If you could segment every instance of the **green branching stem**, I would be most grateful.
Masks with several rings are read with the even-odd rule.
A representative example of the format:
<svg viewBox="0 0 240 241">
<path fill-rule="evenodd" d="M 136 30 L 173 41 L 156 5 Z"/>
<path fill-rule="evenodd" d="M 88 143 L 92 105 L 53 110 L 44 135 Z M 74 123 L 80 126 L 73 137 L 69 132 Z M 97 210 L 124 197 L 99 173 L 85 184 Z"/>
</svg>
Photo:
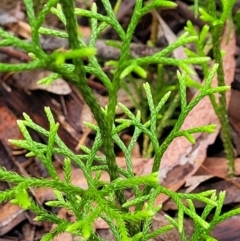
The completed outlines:
<svg viewBox="0 0 240 241">
<path fill-rule="evenodd" d="M 115 113 L 115 109 L 117 105 L 117 93 L 120 87 L 120 83 L 121 81 L 120 76 L 125 67 L 125 63 L 128 59 L 129 55 L 129 51 L 130 47 L 131 39 L 133 35 L 135 28 L 136 27 L 140 17 L 139 13 L 142 7 L 142 0 L 137 0 L 136 3 L 132 18 L 127 30 L 125 38 L 123 40 L 121 52 L 121 55 L 118 63 L 118 67 L 116 70 L 112 84 L 112 89 L 109 94 L 109 103 L 107 113 L 107 120 L 108 126 L 111 130 L 112 126 L 113 121 L 114 122 Z"/>
<path fill-rule="evenodd" d="M 216 113 L 218 116 L 221 123 L 221 134 L 224 147 L 224 151 L 227 159 L 228 161 L 228 175 L 233 177 L 235 168 L 234 165 L 234 150 L 232 142 L 231 143 L 230 127 L 227 114 L 226 97 L 225 92 L 221 92 L 219 96 L 219 102 L 218 106 L 214 105 Z M 211 34 L 212 34 L 213 52 L 214 58 L 216 63 L 220 64 L 219 65 L 217 72 L 218 86 L 224 86 L 225 84 L 223 65 L 221 51 L 221 38 L 224 28 L 224 24 L 215 24 L 217 25 L 212 25 L 212 29 Z M 209 3 L 209 9 L 210 9 L 213 16 L 216 17 L 216 12 L 215 1 L 210 1 L 212 4 Z M 213 96 L 211 99 L 213 104 Z M 230 9 L 225 9 L 225 11 L 229 10 Z"/>
<path fill-rule="evenodd" d="M 167 125 L 168 122 L 169 124 L 169 120 L 172 116 L 176 108 L 179 104 L 180 99 L 180 95 L 181 94 L 177 93 L 173 100 L 170 104 L 169 107 L 165 112 L 160 122 L 157 127 L 156 134 L 157 132 L 157 137 L 160 138 L 162 134 L 164 129 Z M 148 147 L 144 156 L 149 157 L 150 157 L 154 149 L 153 147 L 153 143 L 151 142 L 150 142 Z"/>
<path fill-rule="evenodd" d="M 186 117 L 189 113 L 197 104 L 204 96 L 218 92 L 227 90 L 227 88 L 221 90 L 221 87 L 217 87 L 210 89 L 206 89 L 211 87 L 210 86 L 210 79 L 214 76 L 210 73 L 208 77 L 206 82 L 207 82 L 196 98 L 191 101 L 182 111 L 173 129 L 169 135 L 163 143 L 158 149 L 154 158 L 154 162 L 152 170 L 152 172 L 155 172 L 159 170 L 160 165 L 161 161 L 160 161 L 164 153 L 174 138 L 178 136 L 177 132 L 178 133 Z M 213 75 L 214 71 L 212 68 L 212 73 Z M 216 65 L 215 67 L 214 66 L 216 72 Z M 188 131 L 187 129 L 186 132 Z"/>
<path fill-rule="evenodd" d="M 118 176 L 118 168 L 116 164 L 114 149 L 111 133 L 112 126 L 113 120 L 111 121 L 111 125 L 109 125 L 109 121 L 106 117 L 87 83 L 84 65 L 82 59 L 77 58 L 73 59 L 74 67 L 75 65 L 74 74 L 76 77 L 75 81 L 68 78 L 66 78 L 70 81 L 74 81 L 74 83 L 78 88 L 87 104 L 90 108 L 99 126 L 101 133 L 103 141 L 104 153 L 106 157 L 109 173 L 111 180 L 115 180 Z M 74 13 L 74 5 L 72 0 L 60 0 L 64 14 L 66 18 L 66 28 L 68 33 L 69 45 L 72 50 L 76 49 L 80 49 L 80 45 L 76 36 L 78 36 L 77 26 L 77 22 Z M 124 197 L 122 193 L 118 191 L 118 198 L 120 203 L 124 203 Z M 114 109 L 115 110 L 115 104 Z"/>
<path fill-rule="evenodd" d="M 105 122 L 104 114 L 100 107 L 89 86 L 88 86 L 85 74 L 85 70 L 83 62 L 80 58 L 78 59 L 74 59 L 73 62 L 75 67 L 74 72 L 76 79 L 74 80 L 71 79 L 70 81 L 74 81 L 74 83 L 82 94 L 84 99 L 91 109 L 93 114 L 97 121 L 102 132 L 103 140 L 105 143 L 105 147 L 106 149 L 106 141 L 108 144 L 109 134 L 110 136 L 109 130 Z M 71 49 L 81 49 L 77 38 L 78 34 L 77 27 L 77 23 L 73 13 L 74 13 L 74 8 L 73 1 L 62 0 L 61 2 L 63 11 L 66 17 L 67 22 L 66 27 L 68 34 L 69 44 Z M 112 159 L 112 154 L 110 158 L 109 152 L 105 154 L 110 163 Z M 116 172 L 111 174 L 112 180 L 117 178 Z M 112 170 L 112 164 L 110 164 L 109 169 Z M 108 148 L 111 149 L 113 148 Z"/>
<path fill-rule="evenodd" d="M 221 130 L 221 134 L 224 147 L 225 154 L 228 161 L 228 174 L 229 176 L 233 176 L 235 167 L 234 166 L 234 150 L 233 145 L 231 141 L 231 134 L 230 127 L 227 114 L 226 97 L 225 92 L 221 92 L 219 98 L 219 102 L 217 114 L 219 112 L 218 116 L 220 120 L 222 129 Z M 213 45 L 213 51 L 215 62 L 219 64 L 219 67 L 217 71 L 218 85 L 218 86 L 222 86 L 225 84 L 223 67 L 222 60 L 220 45 L 220 41 L 221 37 L 218 33 L 222 33 L 223 27 L 224 26 L 214 26 L 212 31 Z"/>
</svg>

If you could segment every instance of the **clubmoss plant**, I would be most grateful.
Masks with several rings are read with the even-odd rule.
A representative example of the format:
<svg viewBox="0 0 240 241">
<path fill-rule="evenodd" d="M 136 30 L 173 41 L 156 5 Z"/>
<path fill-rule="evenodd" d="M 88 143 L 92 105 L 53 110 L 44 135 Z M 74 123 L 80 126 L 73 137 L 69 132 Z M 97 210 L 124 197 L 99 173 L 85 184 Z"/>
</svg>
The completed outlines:
<svg viewBox="0 0 240 241">
<path fill-rule="evenodd" d="M 204 84 L 196 97 L 188 104 L 186 100 L 186 80 L 193 73 L 188 64 L 203 64 L 208 62 L 210 57 L 191 57 L 179 60 L 168 56 L 176 48 L 197 41 L 198 37 L 186 33 L 179 37 L 176 42 L 168 46 L 161 51 L 151 56 L 134 59 L 129 56 L 130 43 L 137 24 L 142 16 L 155 7 L 175 7 L 175 3 L 168 1 L 154 0 L 143 4 L 143 0 L 137 0 L 130 23 L 126 31 L 121 26 L 114 15 L 121 1 L 113 8 L 108 0 L 102 0 L 107 15 L 102 15 L 97 12 L 97 8 L 94 3 L 91 10 L 80 9 L 74 8 L 74 0 L 49 0 L 36 17 L 32 0 L 24 0 L 30 25 L 32 29 L 32 43 L 21 40 L 0 28 L 0 46 L 14 46 L 29 53 L 33 60 L 28 63 L 16 64 L 0 63 L 0 71 L 22 71 L 42 68 L 50 70 L 55 73 L 42 80 L 41 84 L 49 84 L 60 76 L 76 86 L 90 108 L 98 124 L 84 123 L 95 132 L 96 136 L 91 148 L 80 146 L 84 154 L 77 155 L 66 146 L 57 134 L 59 124 L 55 122 L 50 109 L 46 106 L 45 110 L 49 123 L 48 131 L 32 121 L 28 115 L 24 113 L 24 120 L 19 120 L 18 125 L 25 140 L 9 140 L 13 144 L 29 151 L 27 156 L 36 156 L 42 161 L 52 180 L 24 177 L 0 167 L 0 179 L 12 183 L 13 187 L 0 193 L 0 202 L 10 201 L 24 209 L 33 211 L 36 215 L 36 220 L 53 222 L 57 226 L 42 237 L 42 241 L 51 240 L 60 233 L 69 232 L 75 235 L 81 236 L 86 240 L 104 240 L 95 233 L 93 225 L 98 217 L 102 218 L 109 226 L 117 241 L 140 240 L 149 240 L 176 227 L 183 241 L 187 239 L 183 226 L 183 220 L 185 215 L 189 216 L 194 222 L 195 227 L 194 232 L 190 240 L 214 240 L 210 235 L 210 231 L 220 222 L 232 216 L 240 213 L 240 208 L 222 214 L 221 210 L 224 202 L 225 192 L 221 192 L 217 197 L 216 192 L 212 190 L 197 194 L 191 194 L 177 193 L 164 188 L 159 182 L 158 172 L 162 156 L 174 138 L 181 136 L 186 137 L 191 143 L 195 142 L 193 134 L 199 132 L 212 133 L 215 129 L 215 125 L 201 126 L 186 130 L 180 129 L 183 122 L 189 113 L 204 96 L 226 91 L 230 87 L 226 86 L 211 87 L 211 81 L 220 66 L 216 63 L 206 74 Z M 163 143 L 159 145 L 157 126 L 157 115 L 170 96 L 170 92 L 165 93 L 158 103 L 154 104 L 153 97 L 148 83 L 143 84 L 150 112 L 150 119 L 142 123 L 140 110 L 135 114 L 119 102 L 120 107 L 126 115 L 127 119 L 116 119 L 117 95 L 121 82 L 133 71 L 137 71 L 142 78 L 147 75 L 144 67 L 151 64 L 174 65 L 183 71 L 177 71 L 177 77 L 179 81 L 179 94 L 181 101 L 181 113 L 172 131 Z M 122 43 L 120 56 L 111 79 L 104 73 L 95 55 L 94 46 L 99 34 L 109 25 L 116 30 Z M 138 138 L 142 133 L 150 138 L 155 155 L 152 173 L 146 176 L 134 176 L 131 153 Z M 76 216 L 76 221 L 72 222 L 58 217 L 37 204 L 28 194 L 29 188 L 50 188 L 54 190 L 56 200 L 50 201 L 45 204 L 55 207 L 63 207 L 71 211 Z M 178 208 L 178 218 L 174 219 L 166 215 L 170 225 L 160 227 L 153 232 L 149 232 L 153 217 L 161 209 L 161 205 L 154 207 L 154 201 L 161 192 L 173 199 Z M 109 103 L 105 108 L 101 108 L 88 85 L 86 75 L 88 73 L 96 75 L 103 83 L 109 93 Z M 69 39 L 69 50 L 47 54 L 42 50 L 40 34 L 46 34 Z M 85 16 L 90 18 L 91 22 L 92 34 L 88 45 L 83 42 L 77 26 L 76 16 Z M 88 185 L 88 189 L 83 189 L 71 184 L 71 175 L 72 163 L 76 163 L 82 171 Z M 67 31 L 55 30 L 41 27 L 45 18 L 49 12 L 56 14 L 65 26 Z M 52 163 L 52 157 L 55 153 L 64 156 L 64 180 L 60 180 Z M 114 143 L 119 146 L 125 156 L 127 170 L 117 167 L 114 150 Z M 126 146 L 120 138 L 118 133 L 132 125 L 134 130 L 130 143 Z M 46 144 L 35 142 L 29 132 L 30 128 L 45 136 L 48 140 Z M 192 200 L 197 200 L 206 204 L 202 214 L 197 214 Z M 135 197 L 131 200 L 126 200 L 124 193 L 125 188 L 131 189 Z M 102 171 L 108 171 L 110 178 L 110 182 L 101 181 L 101 175 Z M 97 151 L 102 148 L 105 156 L 98 156 Z M 210 221 L 206 219 L 211 211 L 213 217 Z M 83 63 L 83 57 L 88 57 L 88 64 Z M 72 64 L 65 63 L 65 59 L 72 59 Z M 134 211 L 130 211 L 130 207 L 135 207 Z"/>
<path fill-rule="evenodd" d="M 209 26 L 205 25 L 198 39 L 197 47 L 199 56 L 204 56 L 204 46 L 203 42 L 205 37 L 208 32 L 211 34 L 212 42 L 212 46 L 213 54 L 215 62 L 219 64 L 219 69 L 218 67 L 217 73 L 218 85 L 222 87 L 225 83 L 225 78 L 223 70 L 223 66 L 221 48 L 220 49 L 221 36 L 223 32 L 225 24 L 228 18 L 231 22 L 231 13 L 236 0 L 221 0 L 222 7 L 222 11 L 217 13 L 216 7 L 216 3 L 214 0 L 210 0 L 207 4 L 207 11 L 202 8 L 199 9 L 201 19 L 208 23 Z M 234 174 L 234 150 L 233 145 L 231 141 L 230 131 L 230 127 L 227 116 L 226 99 L 225 93 L 220 93 L 219 103 L 218 105 L 214 97 L 215 96 L 210 95 L 210 98 L 215 111 L 221 123 L 222 128 L 221 131 L 221 135 L 224 147 L 225 154 L 228 161 L 228 173 L 231 178 Z M 207 64 L 202 64 L 203 72 L 206 77 L 208 70 Z"/>
</svg>

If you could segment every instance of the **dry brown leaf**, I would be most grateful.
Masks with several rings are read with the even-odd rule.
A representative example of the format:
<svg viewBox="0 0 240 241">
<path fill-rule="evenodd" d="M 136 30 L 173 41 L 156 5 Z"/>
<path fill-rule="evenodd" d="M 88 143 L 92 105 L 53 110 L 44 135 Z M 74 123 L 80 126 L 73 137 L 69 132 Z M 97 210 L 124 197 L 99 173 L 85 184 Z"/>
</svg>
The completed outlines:
<svg viewBox="0 0 240 241">
<path fill-rule="evenodd" d="M 234 120 L 232 124 L 234 125 L 234 126 L 238 131 L 240 134 L 240 124 L 239 126 L 240 118 L 240 112 L 235 110 L 239 110 L 240 102 L 240 91 L 232 89 L 231 92 L 232 92 L 231 95 L 229 106 L 228 113 L 230 117 L 230 122 L 232 117 L 233 121 Z"/>
<path fill-rule="evenodd" d="M 36 228 L 37 227 L 32 225 L 32 224 L 25 222 L 22 226 L 22 233 L 24 238 L 22 239 L 25 241 L 33 241 L 34 239 Z M 1 238 L 0 241 L 2 241 Z"/>
<path fill-rule="evenodd" d="M 186 179 L 185 187 L 188 187 L 185 192 L 185 193 L 189 193 L 191 192 L 198 186 L 203 182 L 207 180 L 208 180 L 214 176 L 212 175 L 195 175 L 193 176 L 192 176 Z"/>
<path fill-rule="evenodd" d="M 70 93 L 71 93 L 71 89 L 68 84 L 67 82 L 60 78 L 56 80 L 50 85 L 42 85 L 38 84 L 39 80 L 48 76 L 52 73 L 51 72 L 46 70 L 37 70 L 33 71 L 15 73 L 13 77 L 17 85 L 26 90 L 35 90 L 40 89 L 45 90 L 52 93 L 62 95 L 66 95 Z"/>
<path fill-rule="evenodd" d="M 14 205 L 10 203 L 6 203 L 0 207 L 0 214 L 1 212 L 0 219 L 0 236 L 4 235 L 5 234 L 11 230 L 17 225 L 26 219 L 25 211 L 23 210 L 18 206 Z"/>
<path fill-rule="evenodd" d="M 226 158 L 218 157 L 208 157 L 203 163 L 199 169 L 197 170 L 196 175 L 211 175 L 222 178 L 227 178 L 228 170 L 228 166 Z M 240 158 L 236 158 L 235 161 L 235 176 L 239 176 L 240 174 Z"/>
<path fill-rule="evenodd" d="M 196 140 L 196 144 L 193 145 L 183 137 L 176 138 L 170 145 L 164 154 L 161 161 L 160 176 L 163 185 L 175 191 L 179 189 L 184 183 L 188 177 L 192 176 L 199 168 L 205 159 L 206 155 L 206 150 L 209 145 L 213 143 L 220 129 L 220 124 L 208 97 L 203 98 L 195 108 L 190 112 L 182 126 L 182 129 L 186 129 L 198 126 L 216 123 L 217 127 L 215 133 L 211 134 L 206 134 L 200 133 L 195 135 Z M 223 57 L 223 65 L 226 83 L 226 85 L 230 85 L 234 78 L 235 66 L 235 60 L 234 56 L 235 52 L 235 34 L 233 28 L 229 40 L 227 43 L 228 35 L 228 28 L 226 27 L 222 40 L 221 47 L 227 54 Z M 168 197 L 161 195 L 156 199 L 156 204 L 163 203 Z M 212 82 L 212 86 L 217 86 L 217 78 L 215 77 Z M 227 104 L 230 98 L 230 91 L 226 92 Z"/>
<path fill-rule="evenodd" d="M 86 26 L 79 26 L 79 30 L 82 36 L 85 37 L 90 37 L 92 32 L 90 27 Z"/>
<path fill-rule="evenodd" d="M 231 91 L 231 95 L 228 112 L 229 118 L 232 127 L 231 133 L 236 150 L 238 155 L 240 154 L 240 114 L 239 110 L 240 102 L 240 91 L 238 90 L 232 89 Z M 239 83 L 238 81 L 237 83 Z M 238 77 L 239 79 L 239 76 Z"/>
<path fill-rule="evenodd" d="M 15 33 L 15 34 L 24 38 L 25 39 L 30 39 L 31 37 L 31 28 L 29 24 L 23 21 L 17 21 L 16 23 L 11 26 L 11 31 Z"/>
<path fill-rule="evenodd" d="M 240 215 L 236 216 L 234 216 L 219 224 L 211 231 L 211 236 L 220 241 L 239 241 L 240 220 Z"/>
<path fill-rule="evenodd" d="M 25 19 L 24 18 L 24 12 L 22 12 L 19 4 L 21 3 L 19 2 L 18 2 L 16 7 L 13 11 L 9 12 L 6 11 L 0 7 L 0 25 L 3 26 L 8 26 L 8 27 L 14 34 L 22 37 L 25 39 L 30 39 L 31 37 L 31 28 L 29 24 L 21 20 Z"/>
<path fill-rule="evenodd" d="M 85 102 L 82 107 L 82 111 L 80 117 L 80 122 L 81 128 L 83 132 L 83 134 L 80 140 L 79 140 L 77 145 L 75 149 L 77 151 L 79 150 L 81 145 L 84 145 L 86 140 L 87 140 L 88 135 L 92 132 L 92 129 L 91 129 L 85 125 L 84 126 L 84 122 L 88 122 L 96 124 L 96 122 L 92 113 L 89 107 Z"/>
<path fill-rule="evenodd" d="M 6 145 L 7 146 L 11 146 L 11 148 L 15 149 L 19 149 L 19 148 L 15 146 L 10 144 L 8 141 L 10 139 L 21 139 L 22 137 L 22 135 L 17 125 L 16 126 L 17 121 L 16 117 L 9 108 L 8 108 L 0 102 L 0 114 L 1 112 L 0 119 L 0 140 L 2 140 Z"/>
<path fill-rule="evenodd" d="M 62 233 L 61 233 L 54 238 L 53 241 L 73 241 L 73 237 L 72 234 L 64 232 Z M 57 216 L 62 219 L 67 219 L 67 213 L 66 209 L 62 208 L 61 207 L 60 211 L 59 211 Z M 58 226 L 55 224 L 52 225 L 52 230 Z"/>
</svg>

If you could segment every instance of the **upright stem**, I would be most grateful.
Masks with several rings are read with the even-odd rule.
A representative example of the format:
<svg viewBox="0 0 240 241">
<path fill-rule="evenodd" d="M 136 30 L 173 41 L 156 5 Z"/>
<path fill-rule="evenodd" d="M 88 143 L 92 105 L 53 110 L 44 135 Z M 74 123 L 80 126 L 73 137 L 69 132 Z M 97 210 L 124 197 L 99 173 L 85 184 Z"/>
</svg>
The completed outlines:
<svg viewBox="0 0 240 241">
<path fill-rule="evenodd" d="M 115 180 L 118 176 L 117 164 L 116 163 L 114 151 L 114 146 L 111 134 L 111 129 L 106 117 L 101 109 L 101 108 L 87 83 L 86 74 L 84 67 L 83 60 L 80 58 L 73 59 L 73 63 L 75 67 L 74 72 L 76 79 L 67 79 L 73 82 L 77 87 L 82 95 L 87 104 L 90 108 L 99 126 L 102 137 L 103 143 L 104 153 L 106 157 L 108 168 L 109 173 L 111 180 Z M 68 34 L 69 45 L 71 49 L 80 49 L 80 45 L 77 37 L 78 35 L 78 28 L 76 18 L 74 14 L 74 0 L 60 0 L 62 6 L 63 12 L 66 17 L 66 23 L 67 21 L 66 27 Z M 118 192 L 117 194 L 119 203 L 121 204 L 125 202 L 124 198 L 123 193 Z"/>
<path fill-rule="evenodd" d="M 217 114 L 221 124 L 222 129 L 221 130 L 221 134 L 224 147 L 224 151 L 226 156 L 226 158 L 228 161 L 228 174 L 230 177 L 234 175 L 234 171 L 235 167 L 234 166 L 234 150 L 233 145 L 231 141 L 230 131 L 230 127 L 228 119 L 227 112 L 226 97 L 225 92 L 221 92 L 220 94 L 219 92 L 219 103 L 217 107 L 214 105 L 216 113 Z M 224 86 L 225 84 L 224 73 L 221 52 L 221 44 L 220 42 L 224 27 L 224 24 L 218 24 L 212 26 L 212 30 L 211 32 L 212 34 L 213 52 L 215 62 L 219 64 L 219 66 L 217 72 L 218 86 Z M 215 1 L 211 0 L 208 4 L 208 8 L 210 13 L 213 17 L 217 18 Z M 211 100 L 213 104 L 213 98 L 211 95 Z"/>
<path fill-rule="evenodd" d="M 122 45 L 120 58 L 118 62 L 118 67 L 115 72 L 112 84 L 112 89 L 109 94 L 109 104 L 107 113 L 107 117 L 109 128 L 112 128 L 112 124 L 114 120 L 115 114 L 115 109 L 117 105 L 117 94 L 120 87 L 120 83 L 121 81 L 120 76 L 125 67 L 124 64 L 126 60 L 127 62 L 129 55 L 129 53 L 130 45 L 134 31 L 138 23 L 140 18 L 139 13 L 142 7 L 142 0 L 137 0 L 135 5 L 134 12 L 127 30 L 125 38 Z"/>
<path fill-rule="evenodd" d="M 73 63 L 75 67 L 73 75 L 73 78 L 66 78 L 75 84 L 79 90 L 87 104 L 90 108 L 99 126 L 102 138 L 104 151 L 108 167 L 108 170 L 111 180 L 112 181 L 118 178 L 119 174 L 117 168 L 114 150 L 114 144 L 113 139 L 111 133 L 114 121 L 115 110 L 117 103 L 117 93 L 120 86 L 120 76 L 122 68 L 118 69 L 113 81 L 113 85 L 112 89 L 109 94 L 109 104 L 107 114 L 105 115 L 93 94 L 90 88 L 87 83 L 85 70 L 82 59 L 73 59 Z M 79 49 L 80 47 L 78 40 L 77 22 L 74 13 L 74 5 L 73 0 L 59 0 L 62 5 L 63 12 L 66 18 L 66 28 L 68 33 L 69 45 L 71 49 Z M 139 223 L 126 222 L 126 226 L 127 226 L 130 234 L 133 235 L 139 232 Z M 116 191 L 116 195 L 118 203 L 121 205 L 126 202 L 124 194 L 122 190 L 118 190 L 120 191 Z M 124 62 L 128 55 L 128 51 L 125 51 L 125 55 L 121 58 L 121 62 Z M 130 39 L 132 38 L 128 38 L 128 41 L 125 42 L 125 48 L 129 49 Z M 121 208 L 123 212 L 128 212 L 128 208 Z"/>
<path fill-rule="evenodd" d="M 217 113 L 222 127 L 221 131 L 221 135 L 224 147 L 224 151 L 226 156 L 226 158 L 228 161 L 228 174 L 230 177 L 234 175 L 234 171 L 235 167 L 234 166 L 234 152 L 233 145 L 231 140 L 230 129 L 227 112 L 226 97 L 225 92 L 221 92 L 220 94 L 219 92 L 219 102 L 218 109 Z M 221 34 L 223 30 L 223 25 L 215 25 L 217 26 L 213 26 L 212 35 L 213 47 L 213 51 L 215 62 L 219 64 L 219 66 L 217 72 L 218 86 L 224 86 L 225 84 L 224 74 L 221 54 L 220 45 Z"/>
</svg>

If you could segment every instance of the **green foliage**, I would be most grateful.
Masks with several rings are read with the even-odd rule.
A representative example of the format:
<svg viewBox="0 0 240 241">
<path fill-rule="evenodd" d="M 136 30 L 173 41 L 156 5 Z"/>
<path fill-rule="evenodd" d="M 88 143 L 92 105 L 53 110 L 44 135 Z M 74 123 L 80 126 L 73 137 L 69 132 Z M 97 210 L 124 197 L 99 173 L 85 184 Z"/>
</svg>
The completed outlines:
<svg viewBox="0 0 240 241">
<path fill-rule="evenodd" d="M 213 190 L 197 194 L 176 193 L 165 188 L 160 184 L 158 173 L 162 156 L 174 138 L 184 136 L 192 143 L 196 143 L 193 134 L 199 132 L 213 133 L 215 125 L 201 126 L 186 130 L 180 129 L 189 112 L 207 95 L 211 97 L 214 103 L 214 93 L 222 93 L 230 88 L 221 84 L 217 87 L 211 87 L 212 79 L 220 67 L 221 63 L 216 64 L 208 71 L 208 63 L 209 59 L 204 52 L 204 45 L 206 37 L 209 32 L 209 27 L 205 26 L 199 34 L 189 22 L 186 28 L 187 32 L 178 38 L 176 42 L 168 46 L 159 52 L 151 56 L 134 59 L 129 54 L 131 40 L 140 18 L 154 7 L 174 7 L 175 3 L 168 1 L 155 0 L 147 2 L 144 6 L 142 0 L 137 0 L 129 26 L 125 31 L 117 20 L 115 14 L 119 7 L 120 0 L 113 9 L 108 0 L 102 0 L 107 16 L 98 14 L 96 4 L 93 4 L 91 10 L 79 9 L 74 8 L 74 0 L 49 0 L 36 16 L 32 0 L 24 0 L 30 24 L 32 28 L 32 43 L 25 42 L 0 29 L 1 38 L 0 46 L 15 46 L 29 53 L 34 58 L 29 63 L 19 64 L 12 64 L 0 63 L 0 71 L 22 71 L 42 68 L 50 70 L 55 73 L 39 82 L 48 84 L 60 77 L 74 84 L 79 90 L 95 117 L 97 124 L 84 123 L 96 133 L 96 137 L 90 149 L 84 146 L 80 146 L 84 154 L 76 155 L 67 147 L 57 134 L 60 123 L 56 123 L 50 110 L 47 106 L 45 110 L 49 123 L 49 130 L 46 130 L 32 121 L 30 117 L 24 113 L 24 119 L 17 122 L 25 140 L 10 140 L 11 143 L 28 151 L 27 156 L 35 156 L 39 158 L 47 169 L 51 180 L 24 177 L 0 167 L 0 179 L 13 184 L 12 188 L 1 192 L 0 197 L 1 202 L 9 201 L 35 213 L 37 221 L 48 221 L 57 225 L 54 229 L 40 240 L 45 241 L 52 239 L 61 232 L 67 232 L 81 236 L 86 240 L 103 240 L 94 232 L 93 225 L 95 220 L 100 217 L 107 222 L 117 241 L 124 240 L 149 240 L 176 227 L 181 236 L 182 240 L 186 240 L 183 221 L 185 215 L 189 216 L 194 222 L 195 230 L 190 240 L 211 240 L 210 231 L 220 222 L 232 216 L 240 213 L 240 208 L 221 214 L 225 193 L 220 193 L 218 198 Z M 156 101 L 153 96 L 149 83 L 143 84 L 151 117 L 147 120 L 141 119 L 141 112 L 133 113 L 125 106 L 119 102 L 120 107 L 126 115 L 126 119 L 115 119 L 115 113 L 117 105 L 117 94 L 122 82 L 134 71 L 142 78 L 147 78 L 147 67 L 151 64 L 158 65 L 160 75 L 165 65 L 172 65 L 183 71 L 177 71 L 177 76 L 179 83 L 179 92 L 174 98 L 174 103 L 162 118 L 163 122 L 170 116 L 176 107 L 176 102 L 181 101 L 181 112 L 169 136 L 160 145 L 159 140 L 159 134 L 164 126 L 157 124 L 160 112 L 171 97 L 171 91 L 161 92 L 161 98 Z M 114 65 L 112 80 L 104 73 L 100 64 L 95 56 L 94 46 L 99 35 L 109 25 L 115 30 L 122 42 L 121 49 L 120 59 Z M 134 146 L 141 134 L 148 137 L 152 145 L 152 150 L 155 154 L 152 173 L 146 176 L 134 176 L 131 154 Z M 48 207 L 63 207 L 71 211 L 76 216 L 76 222 L 72 223 L 49 212 L 31 199 L 27 191 L 31 188 L 50 188 L 54 190 L 56 200 L 47 202 Z M 160 205 L 156 207 L 153 203 L 159 194 L 164 194 L 173 199 L 178 208 L 178 218 L 165 217 L 171 223 L 150 233 L 150 228 L 153 217 L 161 209 Z M 206 81 L 203 86 L 199 87 L 199 94 L 188 104 L 186 98 L 186 83 L 190 80 L 193 73 L 190 64 L 202 65 Z M 55 52 L 49 55 L 41 49 L 39 34 L 47 34 L 68 39 L 70 50 L 65 52 Z M 86 77 L 88 73 L 96 75 L 107 89 L 109 96 L 109 103 L 105 109 L 101 108 L 88 85 Z M 89 17 L 91 21 L 92 34 L 88 45 L 84 43 L 78 30 L 76 16 L 82 16 Z M 66 28 L 66 32 L 41 27 L 46 15 L 51 12 L 58 16 Z M 71 184 L 71 167 L 73 162 L 82 170 L 88 186 L 86 190 Z M 214 26 L 219 23 L 223 25 L 234 1 L 223 1 L 224 10 L 220 20 L 201 10 L 202 17 Z M 188 52 L 189 58 L 179 60 L 168 56 L 175 49 L 190 43 L 196 43 L 197 53 Z M 56 154 L 61 155 L 65 158 L 63 167 L 64 179 L 60 180 L 52 163 L 52 157 Z M 121 149 L 125 156 L 127 169 L 125 170 L 117 166 L 114 150 L 114 143 Z M 126 145 L 119 137 L 119 133 L 130 126 L 135 129 L 130 143 Z M 30 128 L 45 136 L 48 140 L 46 144 L 35 142 L 29 132 Z M 193 199 L 206 203 L 202 214 L 197 214 L 194 206 Z M 133 191 L 135 197 L 131 200 L 126 200 L 124 192 L 128 187 Z M 101 175 L 102 171 L 108 171 L 110 178 L 110 182 L 101 181 Z M 100 148 L 104 150 L 104 157 L 96 155 Z M 88 64 L 84 64 L 82 57 L 88 57 Z M 72 59 L 72 64 L 65 63 L 65 59 Z M 207 219 L 210 212 L 214 214 L 211 220 Z M 134 211 L 130 212 L 130 207 L 135 207 Z"/>
<path fill-rule="evenodd" d="M 236 0 L 221 0 L 222 11 L 218 12 L 216 9 L 216 4 L 215 0 L 210 0 L 207 4 L 207 8 L 199 8 L 200 18 L 207 22 L 209 25 L 204 26 L 200 33 L 196 31 L 190 22 L 188 22 L 186 29 L 189 34 L 199 38 L 196 42 L 197 56 L 206 56 L 205 49 L 204 51 L 205 46 L 204 42 L 206 41 L 207 34 L 210 33 L 211 35 L 212 48 L 215 62 L 219 64 L 219 67 L 217 71 L 217 78 L 219 86 L 223 86 L 225 82 L 224 77 L 222 58 L 222 55 L 220 46 L 221 36 L 223 32 L 225 24 L 227 20 L 231 21 L 231 12 Z M 210 95 L 210 98 L 215 111 L 221 123 L 222 128 L 221 133 L 225 154 L 228 161 L 228 172 L 229 176 L 234 176 L 234 152 L 233 145 L 231 141 L 230 130 L 230 126 L 227 117 L 226 99 L 225 94 L 221 92 L 218 105 L 214 97 L 215 96 Z M 206 63 L 202 63 L 202 67 L 205 77 L 208 73 L 208 67 Z"/>
</svg>

